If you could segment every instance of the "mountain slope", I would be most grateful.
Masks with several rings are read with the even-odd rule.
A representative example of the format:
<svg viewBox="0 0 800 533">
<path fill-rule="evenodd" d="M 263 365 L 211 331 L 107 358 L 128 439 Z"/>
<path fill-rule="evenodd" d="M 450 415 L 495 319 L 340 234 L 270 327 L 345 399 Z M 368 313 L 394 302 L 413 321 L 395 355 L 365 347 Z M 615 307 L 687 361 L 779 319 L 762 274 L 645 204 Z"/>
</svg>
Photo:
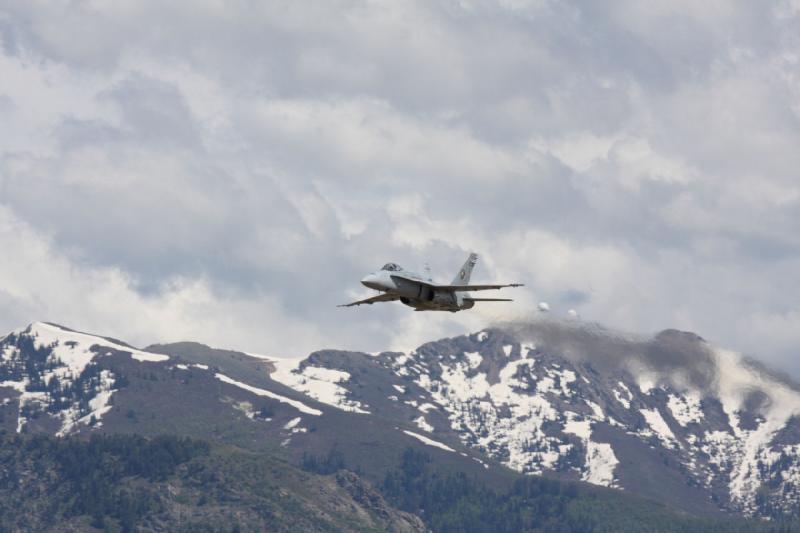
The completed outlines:
<svg viewBox="0 0 800 533">
<path fill-rule="evenodd" d="M 0 438 L 0 512 L 2 529 L 37 531 L 137 530 L 174 531 L 367 531 L 423 532 L 426 528 L 418 517 L 391 508 L 377 492 L 352 473 L 342 471 L 335 476 L 318 476 L 308 473 L 266 454 L 255 455 L 223 447 L 210 448 L 201 441 L 162 437 L 149 441 L 136 436 L 93 437 L 87 442 L 70 439 L 62 440 L 12 436 L 7 434 Z"/>
<path fill-rule="evenodd" d="M 175 434 L 191 436 L 300 464 L 314 458 L 335 457 L 374 486 L 382 486 L 408 448 L 431 456 L 439 476 L 463 474 L 500 493 L 511 490 L 521 474 L 541 474 L 569 481 L 582 481 L 652 498 L 698 516 L 719 517 L 728 514 L 779 518 L 798 515 L 798 459 L 800 395 L 795 386 L 731 353 L 715 349 L 695 335 L 669 330 L 649 339 L 624 337 L 591 325 L 543 322 L 530 324 L 509 324 L 477 333 L 428 343 L 409 353 L 386 352 L 377 355 L 327 350 L 294 361 L 260 357 L 188 343 L 152 346 L 142 351 L 112 339 L 85 334 L 51 324 L 37 323 L 0 338 L 0 424 L 7 432 L 81 436 L 97 433 Z"/>
<path fill-rule="evenodd" d="M 795 385 L 768 374 L 736 354 L 711 347 L 697 335 L 668 330 L 651 339 L 624 338 L 601 329 L 572 323 L 535 323 L 487 330 L 476 334 L 429 343 L 408 354 L 386 353 L 376 356 L 326 351 L 313 354 L 293 369 L 273 371 L 272 378 L 332 404 L 366 410 L 379 417 L 417 425 L 422 434 L 451 445 L 458 442 L 520 472 L 552 475 L 645 494 L 699 514 L 714 514 L 718 509 L 759 516 L 798 515 L 800 492 L 800 393 Z M 338 389 L 335 395 L 320 396 L 316 382 L 324 378 Z"/>
<path fill-rule="evenodd" d="M 65 436 L 100 432 L 157 435 L 165 432 L 204 438 L 258 452 L 275 452 L 299 462 L 303 454 L 323 455 L 338 445 L 350 464 L 357 465 L 375 482 L 380 481 L 406 447 L 429 448 L 418 436 L 403 432 L 412 428 L 361 413 L 350 413 L 317 401 L 270 379 L 271 362 L 241 353 L 212 349 L 191 342 L 159 347 L 160 354 L 135 349 L 101 337 L 81 333 L 53 324 L 37 323 L 0 339 L 3 379 L 0 383 L 0 424 L 9 432 L 40 433 Z M 460 454 L 432 448 L 444 464 L 476 475 L 485 471 L 464 446 L 455 444 Z M 510 472 L 490 472 L 491 482 L 510 483 Z M 81 367 L 71 363 L 80 356 Z"/>
</svg>

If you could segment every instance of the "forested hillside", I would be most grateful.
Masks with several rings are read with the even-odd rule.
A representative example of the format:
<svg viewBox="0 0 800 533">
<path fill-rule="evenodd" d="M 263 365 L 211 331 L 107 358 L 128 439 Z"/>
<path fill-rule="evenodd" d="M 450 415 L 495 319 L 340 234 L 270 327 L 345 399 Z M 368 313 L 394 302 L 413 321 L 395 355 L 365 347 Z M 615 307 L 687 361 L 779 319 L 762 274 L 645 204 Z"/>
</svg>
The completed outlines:
<svg viewBox="0 0 800 533">
<path fill-rule="evenodd" d="M 266 454 L 256 455 L 229 449 L 213 448 L 203 441 L 169 436 L 147 439 L 135 435 L 93 436 L 87 440 L 21 436 L 4 433 L 0 437 L 0 530 L 5 531 L 240 531 L 423 531 L 422 522 L 414 516 L 396 511 L 385 504 L 379 494 L 354 475 L 320 476 L 305 472 Z"/>
<path fill-rule="evenodd" d="M 2 531 L 264 531 L 424 531 L 426 527 L 435 532 L 598 531 L 797 531 L 798 524 L 691 517 L 656 503 L 615 491 L 536 477 L 522 477 L 508 490 L 492 490 L 472 475 L 441 469 L 430 455 L 408 448 L 378 488 L 374 487 L 349 470 L 336 453 L 320 458 L 305 457 L 303 471 L 270 454 L 246 452 L 226 447 L 213 446 L 201 440 L 164 436 L 148 439 L 134 435 L 94 435 L 87 440 L 4 434 L 0 435 L 0 513 Z"/>
</svg>

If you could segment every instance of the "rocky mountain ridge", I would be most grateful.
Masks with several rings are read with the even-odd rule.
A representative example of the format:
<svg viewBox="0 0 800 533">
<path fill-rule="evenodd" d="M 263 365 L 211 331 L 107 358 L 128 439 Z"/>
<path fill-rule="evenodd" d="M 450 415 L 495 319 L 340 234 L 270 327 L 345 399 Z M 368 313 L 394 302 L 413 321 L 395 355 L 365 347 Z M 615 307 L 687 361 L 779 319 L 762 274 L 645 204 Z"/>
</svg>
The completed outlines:
<svg viewBox="0 0 800 533">
<path fill-rule="evenodd" d="M 388 352 L 373 354 L 324 350 L 298 360 L 262 358 L 185 343 L 137 349 L 112 339 L 90 335 L 47 323 L 36 323 L 0 338 L 0 421 L 8 431 L 69 435 L 96 432 L 130 432 L 156 434 L 168 427 L 179 433 L 261 449 L 277 447 L 298 460 L 305 454 L 325 454 L 338 445 L 346 458 L 378 481 L 386 466 L 385 456 L 397 456 L 403 446 L 417 446 L 492 483 L 504 483 L 506 469 L 580 481 L 644 495 L 699 515 L 729 513 L 772 518 L 800 514 L 800 391 L 790 382 L 776 378 L 733 352 L 716 349 L 694 334 L 668 330 L 650 339 L 622 336 L 595 326 L 575 323 L 541 322 L 505 325 L 466 335 L 428 343 L 409 353 Z"/>
<path fill-rule="evenodd" d="M 698 501 L 750 516 L 772 517 L 800 513 L 800 392 L 794 384 L 774 377 L 735 353 L 714 348 L 696 335 L 668 329 L 651 339 L 624 338 L 607 331 L 578 324 L 552 322 L 492 329 L 465 336 L 428 343 L 409 353 L 385 353 L 374 356 L 336 352 L 317 352 L 288 371 L 281 367 L 271 377 L 329 404 L 413 423 L 423 435 L 448 443 L 456 441 L 522 473 L 554 475 L 667 499 L 686 509 L 699 509 Z M 381 368 L 365 379 L 357 374 L 367 357 Z M 316 384 L 324 378 L 337 391 L 328 395 Z M 389 393 L 381 396 L 372 384 L 381 382 Z"/>
</svg>

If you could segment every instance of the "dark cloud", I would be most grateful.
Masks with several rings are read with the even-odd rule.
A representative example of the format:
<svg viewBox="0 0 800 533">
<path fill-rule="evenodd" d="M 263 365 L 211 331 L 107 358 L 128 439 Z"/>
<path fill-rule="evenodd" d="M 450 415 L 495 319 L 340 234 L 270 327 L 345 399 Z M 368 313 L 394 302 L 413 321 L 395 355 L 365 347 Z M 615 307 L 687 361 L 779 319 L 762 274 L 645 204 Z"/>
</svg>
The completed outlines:
<svg viewBox="0 0 800 533">
<path fill-rule="evenodd" d="M 599 368 L 631 372 L 635 375 L 648 372 L 680 388 L 688 386 L 705 391 L 714 391 L 718 370 L 715 356 L 711 347 L 700 337 L 692 333 L 673 330 L 664 330 L 651 338 L 639 337 L 611 330 L 600 325 L 547 319 L 535 319 L 502 323 L 499 326 L 514 333 L 522 342 L 533 342 L 537 349 L 564 356 L 578 362 L 588 362 Z"/>
</svg>

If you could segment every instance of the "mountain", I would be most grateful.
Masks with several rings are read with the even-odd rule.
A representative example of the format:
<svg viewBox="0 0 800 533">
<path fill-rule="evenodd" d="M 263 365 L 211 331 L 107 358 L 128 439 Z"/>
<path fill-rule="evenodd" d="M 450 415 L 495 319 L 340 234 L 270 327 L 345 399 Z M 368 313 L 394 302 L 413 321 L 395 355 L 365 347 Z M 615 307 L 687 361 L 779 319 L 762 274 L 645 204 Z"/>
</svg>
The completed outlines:
<svg viewBox="0 0 800 533">
<path fill-rule="evenodd" d="M 800 387 L 733 352 L 717 349 L 694 334 L 667 329 L 652 338 L 626 337 L 595 326 L 566 321 L 506 325 L 465 336 L 428 343 L 409 353 L 384 353 L 377 356 L 328 351 L 318 352 L 289 369 L 286 362 L 271 374 L 272 378 L 327 403 L 414 425 L 420 434 L 449 445 L 459 443 L 521 473 L 551 475 L 643 494 L 695 513 L 713 515 L 717 510 L 771 518 L 800 514 Z"/>
<path fill-rule="evenodd" d="M 441 530 L 455 515 L 439 500 L 439 515 L 432 514 L 437 495 L 424 494 L 412 502 L 391 487 L 404 478 L 403 492 L 453 479 L 471 480 L 458 497 L 478 507 L 498 494 L 514 513 L 530 504 L 530 487 L 518 483 L 543 475 L 554 479 L 559 508 L 575 516 L 592 505 L 623 510 L 618 513 L 591 513 L 594 520 L 636 516 L 663 516 L 666 523 L 691 523 L 700 530 L 713 529 L 690 520 L 726 521 L 727 517 L 748 516 L 783 520 L 800 515 L 800 421 L 800 393 L 796 385 L 731 352 L 719 350 L 693 334 L 669 330 L 650 338 L 635 338 L 577 322 L 508 323 L 476 333 L 428 343 L 408 353 L 388 352 L 377 354 L 324 350 L 296 360 L 261 357 L 186 342 L 138 349 L 114 339 L 78 332 L 56 324 L 36 323 L 0 338 L 0 426 L 9 434 L 86 438 L 92 435 L 132 434 L 150 437 L 167 433 L 211 442 L 211 456 L 264 457 L 305 481 L 304 495 L 315 486 L 339 486 L 384 510 L 359 512 L 381 530 L 375 518 L 391 511 L 393 523 L 413 524 L 398 508 L 416 513 Z M 403 469 L 409 450 L 429 459 L 424 468 Z M 380 488 L 388 502 L 363 495 Z M 748 521 L 741 531 L 757 527 Z M 324 475 L 322 482 L 308 472 Z"/>
</svg>

